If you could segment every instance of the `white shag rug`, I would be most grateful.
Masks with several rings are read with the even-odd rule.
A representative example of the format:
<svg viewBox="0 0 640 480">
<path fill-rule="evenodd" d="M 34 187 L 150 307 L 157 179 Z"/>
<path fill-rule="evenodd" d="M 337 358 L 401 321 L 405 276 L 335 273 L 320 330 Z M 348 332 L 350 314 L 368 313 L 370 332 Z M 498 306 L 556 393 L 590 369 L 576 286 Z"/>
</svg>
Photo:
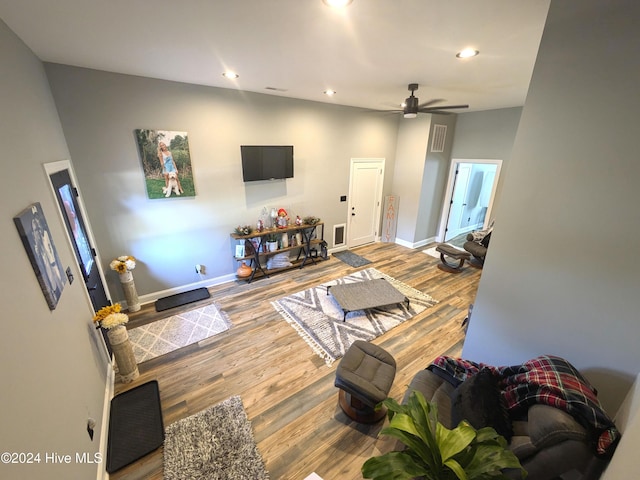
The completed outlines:
<svg viewBox="0 0 640 480">
<path fill-rule="evenodd" d="M 239 396 L 234 396 L 214 406 L 169 425 L 166 429 L 164 445 L 164 480 L 230 480 L 268 480 L 269 476 L 255 442 L 251 426 Z"/>
</svg>

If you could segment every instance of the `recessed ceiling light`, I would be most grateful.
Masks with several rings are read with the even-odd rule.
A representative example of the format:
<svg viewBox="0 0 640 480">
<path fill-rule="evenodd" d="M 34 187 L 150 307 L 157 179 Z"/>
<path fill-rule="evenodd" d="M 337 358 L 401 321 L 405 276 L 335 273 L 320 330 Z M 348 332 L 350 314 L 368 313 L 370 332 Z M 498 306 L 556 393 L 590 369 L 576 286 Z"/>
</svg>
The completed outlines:
<svg viewBox="0 0 640 480">
<path fill-rule="evenodd" d="M 227 71 L 222 73 L 222 76 L 229 79 L 237 79 L 239 76 L 240 75 L 232 71 Z"/>
<path fill-rule="evenodd" d="M 331 89 L 327 89 L 329 90 L 325 90 L 323 93 L 328 96 L 332 96 L 336 94 L 337 92 Z"/>
<path fill-rule="evenodd" d="M 322 0 L 324 4 L 328 5 L 327 6 L 340 8 L 341 7 L 345 7 L 352 3 L 353 0 Z"/>
<path fill-rule="evenodd" d="M 456 54 L 457 59 L 458 58 L 468 58 L 476 56 L 479 54 L 479 51 L 472 48 L 466 48 Z"/>
</svg>

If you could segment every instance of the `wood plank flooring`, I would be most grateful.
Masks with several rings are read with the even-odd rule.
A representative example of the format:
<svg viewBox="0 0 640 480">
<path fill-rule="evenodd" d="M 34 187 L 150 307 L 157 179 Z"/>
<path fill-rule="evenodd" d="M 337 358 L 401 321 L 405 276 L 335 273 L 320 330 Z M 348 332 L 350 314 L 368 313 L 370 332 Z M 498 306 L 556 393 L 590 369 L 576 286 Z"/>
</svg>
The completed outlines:
<svg viewBox="0 0 640 480">
<path fill-rule="evenodd" d="M 428 366 L 437 355 L 460 356 L 464 334 L 461 324 L 474 300 L 481 271 L 467 264 L 459 275 L 447 273 L 437 268 L 439 260 L 423 253 L 394 244 L 376 243 L 352 250 L 373 262 L 365 267 L 353 268 L 333 257 L 319 264 L 257 280 L 249 284 L 243 281 L 231 282 L 210 288 L 211 299 L 180 308 L 187 310 L 214 300 L 228 314 L 233 325 L 231 329 L 211 338 L 140 364 L 140 378 L 129 385 L 116 384 L 116 394 L 155 379 L 159 384 L 165 426 L 222 401 L 233 395 L 240 395 L 252 425 L 256 441 L 272 480 L 301 480 L 314 471 L 325 480 L 362 479 L 360 469 L 365 459 L 391 450 L 394 441 L 376 436 L 386 421 L 371 426 L 350 422 L 337 405 L 338 391 L 334 386 L 335 370 L 339 361 L 328 367 L 281 317 L 270 304 L 272 300 L 368 267 L 373 267 L 437 299 L 439 303 L 373 341 L 391 353 L 397 361 L 397 373 L 390 395 L 400 401 L 414 373 Z M 137 462 L 111 475 L 111 479 L 162 479 L 163 452 L 161 448 Z M 151 303 L 130 317 L 129 329 L 174 312 L 156 313 Z M 422 333 L 427 329 L 434 329 L 428 336 Z"/>
</svg>

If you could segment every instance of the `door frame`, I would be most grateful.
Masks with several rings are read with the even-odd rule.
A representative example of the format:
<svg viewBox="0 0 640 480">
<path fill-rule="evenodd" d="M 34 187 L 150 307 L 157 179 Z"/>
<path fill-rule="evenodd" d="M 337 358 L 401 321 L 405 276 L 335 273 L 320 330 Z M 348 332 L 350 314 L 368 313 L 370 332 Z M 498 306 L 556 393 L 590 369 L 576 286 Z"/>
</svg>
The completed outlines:
<svg viewBox="0 0 640 480">
<path fill-rule="evenodd" d="M 382 197 L 384 188 L 385 162 L 386 164 L 385 158 L 350 158 L 350 169 L 349 186 L 347 208 L 347 229 L 346 236 L 347 248 L 352 248 L 351 241 L 351 234 L 350 230 L 351 224 L 349 215 L 353 206 L 352 203 L 352 198 L 354 175 L 354 167 L 359 163 L 376 163 L 381 170 L 380 181 L 376 195 L 375 215 L 376 223 L 374 226 L 374 242 L 380 240 L 380 228 L 382 205 Z"/>
<path fill-rule="evenodd" d="M 462 212 L 466 204 L 464 201 L 468 195 L 469 183 L 471 179 L 471 172 L 473 169 L 473 165 L 468 163 L 457 163 L 454 173 L 455 177 L 453 181 L 451 199 L 447 216 L 447 220 L 443 240 L 446 241 L 446 235 L 449 234 L 451 239 L 461 233 L 462 230 L 459 225 L 462 219 Z M 452 229 L 451 224 L 453 218 L 459 222 L 455 229 L 455 235 L 450 233 Z M 461 177 L 465 170 L 468 170 L 465 185 L 461 184 Z M 461 204 L 456 204 L 455 199 L 461 200 Z M 459 208 L 459 212 L 456 212 L 455 208 Z M 464 187 L 464 191 L 458 189 Z M 457 197 L 459 193 L 461 193 L 461 197 Z M 459 217 L 456 219 L 455 215 Z"/>
<path fill-rule="evenodd" d="M 486 215 L 485 216 L 483 228 L 487 228 L 491 220 L 494 202 L 501 171 L 503 161 L 499 159 L 458 159 L 451 159 L 451 161 L 447 184 L 444 195 L 440 224 L 437 239 L 438 242 L 443 242 L 445 237 L 449 214 L 451 206 L 450 202 L 452 197 L 456 174 L 457 165 L 461 163 L 470 164 L 492 164 L 497 166 Z"/>
<path fill-rule="evenodd" d="M 64 226 L 65 220 L 64 215 L 59 205 L 54 187 L 49 176 L 64 170 L 68 170 L 70 178 L 74 187 L 80 191 L 76 176 L 70 160 L 62 160 L 60 161 L 47 163 L 43 164 L 44 170 L 47 176 L 47 180 L 57 207 L 59 218 Z M 99 276 L 105 290 L 108 300 L 112 299 L 105 277 L 101 261 L 89 220 L 89 218 L 82 199 L 82 193 L 76 199 L 81 214 L 83 218 L 87 236 L 90 243 L 96 251 L 95 260 Z M 83 290 L 90 312 L 94 312 L 93 304 L 87 288 L 83 288 Z M 64 230 L 67 241 L 73 252 L 74 246 L 68 230 L 65 226 Z M 73 259 L 74 263 L 81 275 L 84 274 L 74 252 Z M 104 347 L 106 357 L 110 360 L 110 355 L 105 343 L 101 342 Z"/>
</svg>

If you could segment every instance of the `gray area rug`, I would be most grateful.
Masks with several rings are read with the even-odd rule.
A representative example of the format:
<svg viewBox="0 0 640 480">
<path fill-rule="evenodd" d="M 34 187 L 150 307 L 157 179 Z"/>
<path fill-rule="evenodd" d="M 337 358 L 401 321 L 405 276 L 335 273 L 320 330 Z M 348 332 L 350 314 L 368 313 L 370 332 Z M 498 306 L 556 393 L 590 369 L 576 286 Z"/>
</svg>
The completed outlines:
<svg viewBox="0 0 640 480">
<path fill-rule="evenodd" d="M 433 298 L 373 268 L 368 268 L 338 279 L 282 298 L 272 302 L 273 306 L 307 343 L 329 366 L 337 359 L 342 357 L 351 344 L 357 339 L 369 341 L 390 330 L 437 303 Z M 410 305 L 394 305 L 349 313 L 346 319 L 343 323 L 343 312 L 331 294 L 327 294 L 327 286 L 374 279 L 383 277 L 410 299 Z"/>
<path fill-rule="evenodd" d="M 350 251 L 346 250 L 347 251 L 342 251 L 334 253 L 332 255 L 347 264 L 353 267 L 358 267 L 366 265 L 372 263 L 369 260 Z"/>
<path fill-rule="evenodd" d="M 206 306 L 181 313 L 138 327 L 128 330 L 129 338 L 132 344 L 137 363 L 143 362 L 185 346 L 198 342 L 227 330 L 231 327 L 231 323 L 225 312 L 221 310 L 217 304 L 213 303 Z"/>
<path fill-rule="evenodd" d="M 268 480 L 269 476 L 255 442 L 251 426 L 239 396 L 234 396 L 208 409 L 176 422 L 167 427 L 164 445 L 164 480 L 231 480 Z"/>
</svg>

